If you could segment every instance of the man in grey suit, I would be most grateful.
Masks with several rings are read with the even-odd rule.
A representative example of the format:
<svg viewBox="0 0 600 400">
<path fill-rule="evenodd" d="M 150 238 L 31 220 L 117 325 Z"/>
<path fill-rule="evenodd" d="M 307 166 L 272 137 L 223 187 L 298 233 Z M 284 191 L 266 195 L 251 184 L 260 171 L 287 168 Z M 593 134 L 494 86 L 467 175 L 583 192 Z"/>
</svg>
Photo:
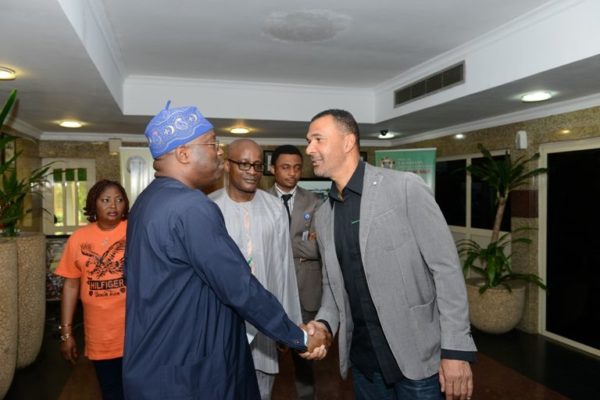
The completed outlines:
<svg viewBox="0 0 600 400">
<path fill-rule="evenodd" d="M 315 321 L 308 323 L 313 331 L 329 329 L 333 334 L 339 329 L 340 372 L 344 378 L 352 365 L 356 399 L 442 399 L 469 399 L 473 389 L 472 373 L 469 362 L 474 361 L 476 349 L 471 336 L 465 286 L 454 242 L 442 214 L 429 189 L 420 178 L 413 174 L 373 167 L 360 161 L 358 125 L 351 114 L 342 110 L 326 110 L 313 117 L 307 133 L 308 146 L 306 152 L 310 157 L 316 175 L 333 179 L 329 197 L 316 214 L 316 232 L 324 269 L 322 304 Z M 310 358 L 323 358 L 326 351 L 312 354 Z"/>
<path fill-rule="evenodd" d="M 314 319 L 321 303 L 322 284 L 321 263 L 316 240 L 316 234 L 314 230 L 314 215 L 318 207 L 322 202 L 317 195 L 296 185 L 301 177 L 303 160 L 302 154 L 295 146 L 289 145 L 278 146 L 273 152 L 271 159 L 271 170 L 275 179 L 275 183 L 269 191 L 280 199 L 286 208 L 290 224 L 290 234 L 303 323 L 306 323 Z M 298 398 L 302 400 L 307 400 L 316 398 L 312 361 L 303 359 L 297 353 L 292 353 L 295 366 L 296 386 Z"/>
</svg>

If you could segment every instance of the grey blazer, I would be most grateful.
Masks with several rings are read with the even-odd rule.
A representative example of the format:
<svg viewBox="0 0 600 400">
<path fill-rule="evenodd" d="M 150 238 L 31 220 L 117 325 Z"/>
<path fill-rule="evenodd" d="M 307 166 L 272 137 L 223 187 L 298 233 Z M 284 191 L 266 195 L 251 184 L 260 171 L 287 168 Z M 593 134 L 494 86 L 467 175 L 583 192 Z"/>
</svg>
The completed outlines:
<svg viewBox="0 0 600 400">
<path fill-rule="evenodd" d="M 366 164 L 360 214 L 359 243 L 368 286 L 386 338 L 393 354 L 403 374 L 410 379 L 423 379 L 438 372 L 441 349 L 465 351 L 476 351 L 470 332 L 466 291 L 455 245 L 444 218 L 429 189 L 421 179 L 413 174 L 374 167 Z M 348 299 L 334 245 L 334 214 L 329 199 L 318 210 L 316 218 L 316 231 L 324 267 L 322 304 L 316 318 L 328 321 L 335 333 L 339 327 L 340 372 L 345 379 L 347 375 L 353 326 Z"/>
<path fill-rule="evenodd" d="M 290 234 L 295 267 L 303 319 L 308 312 L 311 320 L 319 308 L 321 303 L 322 283 L 322 277 L 320 256 L 316 240 L 306 240 L 304 231 L 315 232 L 315 214 L 317 209 L 322 203 L 318 196 L 311 192 L 300 187 L 297 187 L 294 199 L 294 203 L 291 217 Z M 269 192 L 277 197 L 277 191 L 274 185 Z"/>
</svg>

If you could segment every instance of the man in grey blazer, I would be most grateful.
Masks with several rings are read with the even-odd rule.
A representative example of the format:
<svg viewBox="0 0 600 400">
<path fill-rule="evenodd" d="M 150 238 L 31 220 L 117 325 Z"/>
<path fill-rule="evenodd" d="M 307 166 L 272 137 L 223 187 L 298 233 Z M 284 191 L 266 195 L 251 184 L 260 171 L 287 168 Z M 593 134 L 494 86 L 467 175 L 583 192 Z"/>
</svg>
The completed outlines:
<svg viewBox="0 0 600 400">
<path fill-rule="evenodd" d="M 315 321 L 308 323 L 313 331 L 329 329 L 333 333 L 339 330 L 340 373 L 346 378 L 348 368 L 352 366 L 356 399 L 443 399 L 469 399 L 473 389 L 472 373 L 469 362 L 474 361 L 476 348 L 471 337 L 465 286 L 454 242 L 442 214 L 429 189 L 420 178 L 413 174 L 373 167 L 360 161 L 358 125 L 351 114 L 342 110 L 326 110 L 313 117 L 307 133 L 307 151 L 317 176 L 330 177 L 333 181 L 329 196 L 316 215 L 316 232 L 324 269 L 322 304 Z M 326 355 L 324 351 L 311 356 L 318 359 Z"/>
<path fill-rule="evenodd" d="M 288 211 L 288 216 L 290 224 L 290 234 L 302 316 L 302 321 L 306 323 L 314 319 L 321 303 L 322 283 L 321 263 L 314 226 L 314 215 L 318 207 L 322 202 L 317 195 L 297 185 L 301 175 L 303 160 L 302 153 L 293 145 L 283 145 L 278 147 L 273 151 L 271 159 L 271 171 L 274 175 L 275 183 L 269 191 L 280 199 Z M 296 387 L 299 400 L 315 399 L 314 375 L 311 361 L 303 359 L 297 353 L 292 353 L 295 366 Z"/>
</svg>

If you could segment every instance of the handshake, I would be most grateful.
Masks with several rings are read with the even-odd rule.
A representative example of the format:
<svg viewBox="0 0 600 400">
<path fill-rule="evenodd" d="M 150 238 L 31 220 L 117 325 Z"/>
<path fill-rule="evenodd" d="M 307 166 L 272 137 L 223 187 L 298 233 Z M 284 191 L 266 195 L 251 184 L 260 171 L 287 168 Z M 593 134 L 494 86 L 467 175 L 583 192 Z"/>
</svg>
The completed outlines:
<svg viewBox="0 0 600 400">
<path fill-rule="evenodd" d="M 327 355 L 327 349 L 332 345 L 332 336 L 325 324 L 314 320 L 302 325 L 301 323 L 300 328 L 307 332 L 308 336 L 308 341 L 307 345 L 308 349 L 306 352 L 300 354 L 301 357 L 310 360 L 321 360 Z"/>
</svg>

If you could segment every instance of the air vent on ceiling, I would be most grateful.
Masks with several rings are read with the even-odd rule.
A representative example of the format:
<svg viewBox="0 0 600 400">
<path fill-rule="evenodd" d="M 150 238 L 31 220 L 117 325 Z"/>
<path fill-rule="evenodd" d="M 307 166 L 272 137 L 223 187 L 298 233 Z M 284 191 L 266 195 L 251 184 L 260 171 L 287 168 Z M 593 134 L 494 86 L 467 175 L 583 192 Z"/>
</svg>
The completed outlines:
<svg viewBox="0 0 600 400">
<path fill-rule="evenodd" d="M 437 73 L 431 75 L 414 83 L 394 91 L 394 105 L 395 107 L 404 103 L 420 98 L 449 87 L 464 82 L 464 62 L 459 63 L 461 64 L 455 65 Z"/>
</svg>

